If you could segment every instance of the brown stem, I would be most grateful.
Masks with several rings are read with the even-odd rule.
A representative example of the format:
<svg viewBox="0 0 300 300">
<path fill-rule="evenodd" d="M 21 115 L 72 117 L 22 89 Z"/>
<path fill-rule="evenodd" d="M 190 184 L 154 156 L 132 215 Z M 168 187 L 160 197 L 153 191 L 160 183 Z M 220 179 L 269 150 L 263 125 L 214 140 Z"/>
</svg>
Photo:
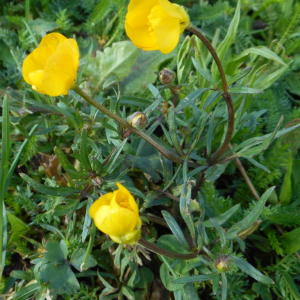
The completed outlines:
<svg viewBox="0 0 300 300">
<path fill-rule="evenodd" d="M 240 158 L 235 158 L 234 161 L 239 170 L 246 182 L 246 183 L 248 186 L 253 195 L 256 199 L 258 202 L 260 199 L 260 197 L 252 183 L 241 162 L 239 159 Z M 230 143 L 229 145 L 229 149 L 232 150 L 233 148 L 233 147 Z"/>
<path fill-rule="evenodd" d="M 134 127 L 124 120 L 117 115 L 113 113 L 97 102 L 83 91 L 77 86 L 75 85 L 73 88 L 74 91 L 84 99 L 102 112 L 110 117 L 131 131 L 138 135 L 144 139 L 155 148 L 165 157 L 171 161 L 172 161 L 179 164 L 183 164 L 184 160 L 178 156 L 174 154 L 167 149 L 162 146 L 145 133 Z M 188 162 L 188 166 L 193 167 L 198 167 L 199 165 L 198 163 L 189 161 L 191 162 Z"/>
<path fill-rule="evenodd" d="M 143 238 L 142 238 L 138 241 L 138 245 L 139 244 L 146 248 L 146 249 L 151 251 L 157 254 L 172 258 L 184 260 L 187 260 L 195 258 L 198 256 L 198 253 L 194 253 L 184 254 L 176 253 L 162 248 L 150 242 L 149 242 Z"/>
<path fill-rule="evenodd" d="M 231 96 L 228 90 L 228 85 L 223 67 L 221 62 L 214 48 L 206 37 L 202 33 L 201 31 L 192 25 L 186 28 L 188 30 L 192 33 L 196 35 L 205 45 L 212 56 L 216 64 L 220 74 L 223 87 L 223 91 L 222 95 L 226 103 L 228 115 L 228 122 L 226 135 L 225 139 L 223 143 L 220 147 L 213 155 L 209 163 L 209 166 L 214 165 L 222 155 L 228 146 L 230 142 L 233 133 L 234 127 L 234 108 Z M 196 185 L 193 190 L 193 195 L 197 194 L 202 185 L 204 181 L 204 174 L 203 176 L 204 171 L 199 174 L 199 176 Z"/>
</svg>

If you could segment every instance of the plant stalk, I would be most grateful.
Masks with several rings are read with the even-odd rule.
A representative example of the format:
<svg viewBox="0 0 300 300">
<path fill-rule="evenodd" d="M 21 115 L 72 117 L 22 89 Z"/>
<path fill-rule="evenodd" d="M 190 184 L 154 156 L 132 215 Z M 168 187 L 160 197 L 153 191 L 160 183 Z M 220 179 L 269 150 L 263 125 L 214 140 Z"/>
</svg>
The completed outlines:
<svg viewBox="0 0 300 300">
<path fill-rule="evenodd" d="M 165 157 L 171 161 L 172 161 L 179 164 L 183 164 L 184 160 L 178 156 L 174 154 L 167 149 L 162 146 L 145 133 L 134 127 L 124 120 L 117 115 L 113 113 L 97 102 L 83 91 L 76 85 L 73 88 L 74 91 L 84 99 L 99 110 L 113 119 L 125 127 L 132 132 L 133 132 L 138 135 L 144 139 L 155 148 Z M 198 163 L 189 161 L 191 162 L 188 162 L 188 166 L 193 167 L 198 167 L 199 165 Z"/>
<path fill-rule="evenodd" d="M 186 29 L 198 37 L 204 44 L 208 50 L 211 54 L 216 64 L 220 74 L 223 87 L 222 95 L 226 103 L 228 115 L 228 122 L 226 135 L 225 139 L 223 143 L 220 147 L 213 155 L 209 162 L 209 166 L 214 165 L 222 155 L 228 146 L 232 137 L 234 128 L 234 108 L 231 96 L 228 91 L 229 87 L 226 78 L 224 70 L 221 62 L 214 48 L 206 37 L 202 33 L 201 31 L 192 25 L 186 28 Z M 195 187 L 193 191 L 193 196 L 197 193 L 201 187 L 204 181 L 204 176 L 201 171 Z"/>
<path fill-rule="evenodd" d="M 139 244 L 146 248 L 146 249 L 151 251 L 157 254 L 165 256 L 171 258 L 179 259 L 183 260 L 187 260 L 195 258 L 198 256 L 198 253 L 194 253 L 184 254 L 176 253 L 162 248 L 150 242 L 149 242 L 143 238 L 142 238 L 138 241 L 138 245 Z"/>
</svg>

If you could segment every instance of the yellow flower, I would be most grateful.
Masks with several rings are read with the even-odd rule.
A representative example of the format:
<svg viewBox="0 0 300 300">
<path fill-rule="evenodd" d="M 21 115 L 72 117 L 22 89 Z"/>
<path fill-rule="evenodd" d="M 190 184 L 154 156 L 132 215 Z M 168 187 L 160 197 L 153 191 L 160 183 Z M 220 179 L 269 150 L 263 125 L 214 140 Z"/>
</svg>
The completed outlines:
<svg viewBox="0 0 300 300">
<path fill-rule="evenodd" d="M 186 27 L 191 23 L 188 15 L 183 7 L 176 4 L 172 4 L 167 0 L 131 0 L 128 7 L 128 12 L 126 16 L 125 29 L 128 36 L 133 42 L 135 46 L 144 50 L 159 50 L 163 53 L 169 53 L 174 50 L 179 41 L 179 37 Z"/>
<path fill-rule="evenodd" d="M 117 243 L 124 244 L 133 245 L 141 238 L 141 232 L 140 230 L 142 222 L 139 216 L 139 210 L 134 198 L 131 194 L 122 184 L 116 183 L 119 188 L 115 191 L 104 195 L 94 202 L 89 211 L 90 215 L 94 220 L 96 227 L 104 233 L 109 235 L 111 239 Z"/>
<path fill-rule="evenodd" d="M 52 96 L 66 95 L 70 89 L 74 86 L 76 80 L 79 63 L 79 51 L 77 43 L 74 39 L 69 39 L 58 33 L 50 33 L 44 37 L 38 47 L 30 54 L 25 59 L 23 65 L 23 76 L 25 81 L 32 86 L 32 88 L 40 93 Z"/>
</svg>

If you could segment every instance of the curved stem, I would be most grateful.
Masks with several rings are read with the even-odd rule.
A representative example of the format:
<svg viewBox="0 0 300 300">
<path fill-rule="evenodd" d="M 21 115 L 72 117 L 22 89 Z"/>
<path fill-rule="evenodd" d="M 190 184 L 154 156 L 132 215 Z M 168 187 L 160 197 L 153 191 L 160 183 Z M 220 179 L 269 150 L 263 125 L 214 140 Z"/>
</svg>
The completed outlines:
<svg viewBox="0 0 300 300">
<path fill-rule="evenodd" d="M 196 35 L 205 45 L 211 54 L 216 63 L 217 66 L 221 77 L 224 92 L 228 91 L 228 86 L 224 70 L 220 60 L 214 48 L 209 41 L 202 33 L 202 32 L 191 24 L 190 26 L 185 29 Z"/>
<path fill-rule="evenodd" d="M 172 258 L 186 260 L 196 258 L 198 255 L 198 253 L 194 253 L 184 254 L 176 253 L 162 248 L 150 242 L 149 242 L 143 238 L 142 238 L 138 241 L 138 245 L 139 244 L 146 248 L 146 249 L 151 251 L 157 254 Z"/>
<path fill-rule="evenodd" d="M 225 139 L 223 143 L 220 147 L 213 155 L 209 163 L 209 166 L 214 165 L 222 155 L 228 146 L 232 137 L 234 128 L 234 108 L 231 96 L 228 90 L 228 85 L 223 67 L 221 62 L 214 48 L 206 37 L 202 33 L 201 31 L 192 25 L 186 28 L 189 31 L 194 34 L 204 43 L 208 50 L 211 54 L 218 68 L 220 74 L 223 87 L 223 91 L 222 95 L 225 100 L 227 108 L 228 116 L 228 122 L 226 135 Z M 194 196 L 197 193 L 204 181 L 204 176 L 201 171 L 195 187 L 193 191 Z"/>
<path fill-rule="evenodd" d="M 131 131 L 138 135 L 144 139 L 155 148 L 165 157 L 171 161 L 172 161 L 179 164 L 183 164 L 184 160 L 178 156 L 174 154 L 167 149 L 162 146 L 146 134 L 143 132 L 132 126 L 127 122 L 121 118 L 117 115 L 113 113 L 97 102 L 83 91 L 77 86 L 73 86 L 73 90 L 84 99 L 102 112 L 110 117 Z M 188 166 L 193 167 L 198 167 L 199 165 L 198 163 L 194 162 L 188 162 Z"/>
</svg>

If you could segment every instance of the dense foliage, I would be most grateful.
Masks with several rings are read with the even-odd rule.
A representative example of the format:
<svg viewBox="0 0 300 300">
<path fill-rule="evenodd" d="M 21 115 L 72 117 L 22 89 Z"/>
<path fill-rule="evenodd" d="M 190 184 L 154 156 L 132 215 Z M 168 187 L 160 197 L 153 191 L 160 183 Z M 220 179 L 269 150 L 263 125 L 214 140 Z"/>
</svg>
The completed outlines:
<svg viewBox="0 0 300 300">
<path fill-rule="evenodd" d="M 300 121 L 300 3 L 296 0 L 257 0 L 229 1 L 183 0 L 173 1 L 185 7 L 194 25 L 212 42 L 222 62 L 235 109 L 233 135 L 230 144 L 218 160 L 214 162 L 214 155 L 225 140 L 228 121 L 227 107 L 222 95 L 220 74 L 211 54 L 199 39 L 186 30 L 175 50 L 168 54 L 137 49 L 125 35 L 124 24 L 128 2 L 123 0 L 8 1 L 0 0 L 0 77 L 1 133 L 0 207 L 5 202 L 4 218 L 0 228 L 4 237 L 2 261 L 4 267 L 0 288 L 6 299 L 210 299 L 300 299 L 300 195 L 299 125 Z M 76 39 L 80 50 L 80 64 L 76 84 L 96 101 L 118 116 L 132 123 L 132 114 L 142 112 L 147 124 L 138 130 L 149 136 L 163 148 L 182 158 L 180 163 L 172 161 L 142 138 L 86 102 L 72 89 L 67 96 L 52 97 L 35 92 L 22 78 L 22 65 L 25 57 L 36 48 L 45 34 L 54 31 Z M 98 197 L 116 189 L 116 182 L 122 183 L 136 199 L 143 222 L 142 235 L 145 241 L 161 248 L 145 244 L 130 247 L 116 244 L 95 228 L 87 211 Z M 198 253 L 197 257 L 182 260 L 162 254 L 164 250 L 187 255 Z M 174 82 L 164 82 L 161 72 L 165 67 L 177 74 Z"/>
</svg>

